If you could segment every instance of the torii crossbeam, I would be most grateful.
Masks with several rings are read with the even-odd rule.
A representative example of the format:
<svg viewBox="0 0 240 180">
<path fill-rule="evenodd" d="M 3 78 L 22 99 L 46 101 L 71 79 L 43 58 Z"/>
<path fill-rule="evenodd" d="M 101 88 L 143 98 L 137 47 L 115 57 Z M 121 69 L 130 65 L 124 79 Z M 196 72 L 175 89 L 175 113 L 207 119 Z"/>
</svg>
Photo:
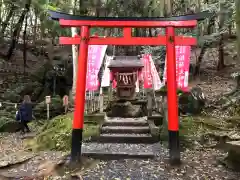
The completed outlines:
<svg viewBox="0 0 240 180">
<path fill-rule="evenodd" d="M 167 18 L 144 18 L 138 17 L 134 18 L 98 17 L 90 17 L 76 16 L 54 11 L 49 11 L 49 12 L 53 20 L 58 20 L 62 27 L 81 27 L 81 32 L 79 37 L 60 37 L 60 44 L 72 45 L 73 44 L 79 44 L 80 46 L 78 62 L 78 66 L 76 90 L 75 109 L 74 114 L 72 136 L 71 159 L 73 161 L 79 161 L 81 157 L 82 136 L 84 120 L 84 113 L 85 95 L 88 49 L 88 45 L 165 45 L 167 50 L 167 82 L 168 114 L 169 147 L 171 164 L 180 164 L 179 132 L 178 109 L 177 96 L 176 69 L 175 46 L 178 45 L 188 46 L 197 44 L 196 39 L 191 37 L 177 36 L 175 34 L 175 28 L 194 28 L 197 24 L 197 20 L 202 20 L 211 15 L 209 12 L 202 12 L 197 14 L 182 16 Z M 92 27 L 123 28 L 123 37 L 90 37 L 89 31 Z M 132 28 L 158 28 L 160 27 L 166 28 L 166 35 L 155 37 L 132 37 Z"/>
</svg>

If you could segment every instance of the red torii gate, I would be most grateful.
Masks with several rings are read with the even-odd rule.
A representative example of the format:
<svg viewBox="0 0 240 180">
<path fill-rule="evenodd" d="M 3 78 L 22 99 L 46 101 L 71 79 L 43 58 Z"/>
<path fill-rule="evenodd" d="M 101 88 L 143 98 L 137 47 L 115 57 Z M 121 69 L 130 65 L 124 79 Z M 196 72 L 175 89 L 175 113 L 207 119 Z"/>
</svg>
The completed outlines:
<svg viewBox="0 0 240 180">
<path fill-rule="evenodd" d="M 194 28 L 197 24 L 197 20 L 175 21 L 177 20 L 170 21 L 166 21 L 166 18 L 137 18 L 93 17 L 85 17 L 69 15 L 59 13 L 58 16 L 59 22 L 62 27 L 81 27 L 81 32 L 79 37 L 60 37 L 59 42 L 62 44 L 68 45 L 79 44 L 80 46 L 78 62 L 78 66 L 76 90 L 75 109 L 74 114 L 72 136 L 71 159 L 73 161 L 78 161 L 81 157 L 82 136 L 84 121 L 84 115 L 85 93 L 88 49 L 88 45 L 165 45 L 167 50 L 167 85 L 168 93 L 167 91 L 168 105 L 168 122 L 169 140 L 170 162 L 173 164 L 180 163 L 179 131 L 178 111 L 177 94 L 176 73 L 176 69 L 175 46 L 178 45 L 187 46 L 192 45 L 196 45 L 196 39 L 191 37 L 177 36 L 175 34 L 175 28 Z M 123 37 L 90 37 L 89 31 L 91 27 L 123 28 Z M 150 37 L 132 37 L 132 28 L 158 28 L 161 27 L 166 28 L 166 36 Z"/>
</svg>

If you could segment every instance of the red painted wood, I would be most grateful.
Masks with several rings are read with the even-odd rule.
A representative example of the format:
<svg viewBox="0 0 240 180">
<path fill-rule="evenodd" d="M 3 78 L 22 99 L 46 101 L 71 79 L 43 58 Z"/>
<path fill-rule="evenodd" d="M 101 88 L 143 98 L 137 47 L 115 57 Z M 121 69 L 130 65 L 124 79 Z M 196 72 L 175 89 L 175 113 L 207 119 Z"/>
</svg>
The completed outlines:
<svg viewBox="0 0 240 180">
<path fill-rule="evenodd" d="M 80 49 L 78 59 L 78 67 L 77 76 L 76 89 L 75 106 L 73 124 L 73 129 L 83 129 L 84 121 L 84 113 L 85 99 L 86 79 L 87 69 L 88 49 L 88 42 L 87 40 L 83 40 L 80 42 Z M 82 26 L 81 29 L 81 37 L 87 39 L 89 38 L 89 27 L 87 26 Z"/>
<path fill-rule="evenodd" d="M 123 35 L 125 38 L 129 38 L 132 37 L 132 28 L 123 28 Z"/>
<path fill-rule="evenodd" d="M 166 30 L 166 36 L 168 40 L 167 43 L 166 47 L 167 55 L 167 91 L 168 111 L 168 130 L 173 131 L 177 131 L 179 130 L 178 113 L 178 109 L 177 92 L 176 73 L 176 66 L 175 47 L 174 39 L 175 34 L 174 29 L 173 27 L 167 27 Z M 172 39 L 173 41 L 169 40 Z"/>
<path fill-rule="evenodd" d="M 180 28 L 183 27 L 194 28 L 197 24 L 197 20 L 183 21 L 105 21 L 87 20 L 68 20 L 60 19 L 59 22 L 61 26 L 66 27 L 78 27 L 82 26 L 99 27 L 142 27 L 166 27 L 171 26 Z"/>
<path fill-rule="evenodd" d="M 166 37 L 164 36 L 160 36 L 158 37 L 130 37 L 132 38 L 124 37 L 117 37 L 97 38 L 90 38 L 89 43 L 87 44 L 92 45 L 166 45 Z M 175 39 L 175 45 L 195 45 L 197 44 L 197 40 L 194 38 L 190 37 L 176 36 Z M 60 37 L 59 39 L 59 43 L 62 44 L 69 45 L 76 44 L 80 44 L 81 38 L 79 37 L 75 38 L 71 37 Z"/>
</svg>

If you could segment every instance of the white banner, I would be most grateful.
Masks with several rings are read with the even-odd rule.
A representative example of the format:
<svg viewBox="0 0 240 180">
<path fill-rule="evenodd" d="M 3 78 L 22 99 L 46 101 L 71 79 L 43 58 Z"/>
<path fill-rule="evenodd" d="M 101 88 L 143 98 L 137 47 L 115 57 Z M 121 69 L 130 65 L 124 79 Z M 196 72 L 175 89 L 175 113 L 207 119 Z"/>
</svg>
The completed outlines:
<svg viewBox="0 0 240 180">
<path fill-rule="evenodd" d="M 161 81 L 158 73 L 155 66 L 151 55 L 149 56 L 150 60 L 151 72 L 152 76 L 153 88 L 155 90 L 160 90 L 164 85 Z"/>
<path fill-rule="evenodd" d="M 101 83 L 101 87 L 106 87 L 110 86 L 110 69 L 108 67 L 110 63 L 110 61 L 114 58 L 111 56 L 107 56 L 106 54 L 105 68 L 103 74 Z"/>
<path fill-rule="evenodd" d="M 139 77 L 137 75 L 136 85 L 135 83 L 136 89 L 135 87 L 135 92 L 139 92 L 140 91 L 139 88 Z"/>
</svg>

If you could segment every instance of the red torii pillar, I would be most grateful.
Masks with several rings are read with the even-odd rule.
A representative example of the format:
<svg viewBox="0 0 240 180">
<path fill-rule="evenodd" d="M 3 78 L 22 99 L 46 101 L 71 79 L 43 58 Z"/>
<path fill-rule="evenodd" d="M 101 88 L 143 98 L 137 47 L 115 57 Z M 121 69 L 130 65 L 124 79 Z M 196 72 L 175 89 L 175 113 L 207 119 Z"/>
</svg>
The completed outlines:
<svg viewBox="0 0 240 180">
<path fill-rule="evenodd" d="M 59 21 L 61 26 L 66 27 L 81 27 L 81 33 L 80 37 L 60 37 L 60 44 L 65 44 L 69 45 L 76 44 L 80 44 L 77 78 L 76 90 L 75 109 L 74 114 L 72 136 L 71 159 L 73 161 L 79 161 L 81 157 L 82 136 L 84 121 L 84 114 L 85 94 L 88 51 L 88 45 L 166 45 L 167 51 L 167 81 L 168 115 L 169 146 L 170 158 L 170 164 L 180 164 L 179 131 L 178 110 L 177 95 L 176 70 L 175 45 L 187 46 L 196 44 L 196 39 L 191 37 L 175 36 L 175 28 L 194 28 L 197 24 L 197 20 L 183 21 L 168 21 L 146 20 L 121 20 L 117 18 L 113 20 L 70 20 L 60 19 Z M 108 37 L 104 38 L 100 37 L 90 37 L 89 30 L 92 27 L 123 28 L 123 37 Z M 132 37 L 132 28 L 158 28 L 162 27 L 166 28 L 166 36 L 150 37 Z"/>
</svg>

